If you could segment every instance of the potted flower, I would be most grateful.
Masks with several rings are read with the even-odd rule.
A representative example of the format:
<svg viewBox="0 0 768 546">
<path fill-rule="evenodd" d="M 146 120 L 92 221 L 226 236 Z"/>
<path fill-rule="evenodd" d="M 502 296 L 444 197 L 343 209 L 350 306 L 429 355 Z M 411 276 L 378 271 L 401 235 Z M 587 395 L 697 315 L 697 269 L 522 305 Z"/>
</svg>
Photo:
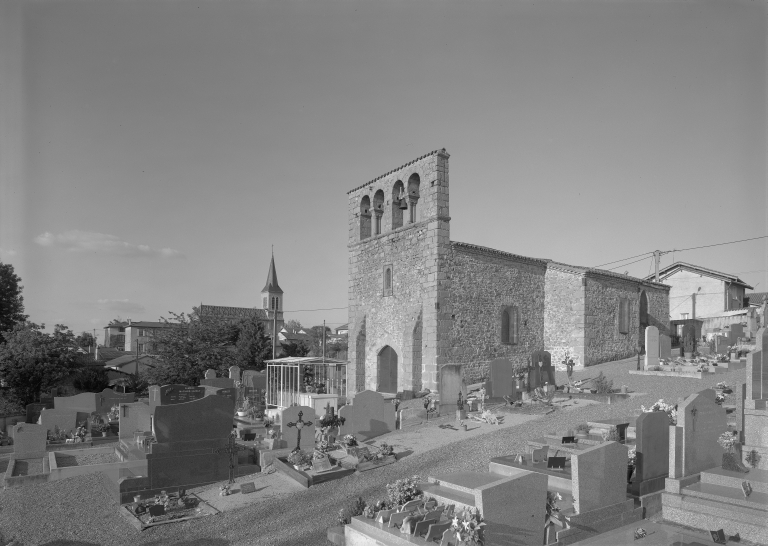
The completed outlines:
<svg viewBox="0 0 768 546">
<path fill-rule="evenodd" d="M 100 432 L 102 437 L 106 437 L 110 429 L 110 425 L 107 423 L 101 422 L 96 425 L 95 428 L 96 431 Z"/>
<path fill-rule="evenodd" d="M 236 411 L 238 417 L 244 417 L 248 416 L 251 408 L 250 400 L 246 396 L 243 400 L 238 407 Z"/>
<path fill-rule="evenodd" d="M 722 469 L 740 472 L 750 472 L 740 461 L 734 451 L 738 441 L 737 431 L 725 431 L 718 438 L 718 443 L 725 451 L 722 457 Z"/>
<path fill-rule="evenodd" d="M 348 455 L 356 455 L 357 451 L 358 443 L 356 438 L 354 434 L 348 434 L 343 437 L 341 442 L 344 450 Z"/>
<path fill-rule="evenodd" d="M 636 450 L 636 446 L 632 446 L 628 452 L 628 459 L 627 480 L 627 484 L 632 483 L 631 480 L 633 474 L 635 470 L 637 458 Z"/>
</svg>

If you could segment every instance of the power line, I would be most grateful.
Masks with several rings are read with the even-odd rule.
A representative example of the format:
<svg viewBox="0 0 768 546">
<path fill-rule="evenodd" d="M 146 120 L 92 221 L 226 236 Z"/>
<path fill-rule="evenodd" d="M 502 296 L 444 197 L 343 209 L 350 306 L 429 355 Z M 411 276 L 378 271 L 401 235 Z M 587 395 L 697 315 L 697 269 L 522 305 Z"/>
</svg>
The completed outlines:
<svg viewBox="0 0 768 546">
<path fill-rule="evenodd" d="M 727 242 L 680 249 L 674 249 L 670 251 L 662 251 L 662 254 L 666 254 L 672 252 L 679 252 L 691 250 L 732 244 L 768 238 L 768 235 L 751 238 Z M 595 266 L 595 268 L 603 267 L 603 266 L 628 260 L 638 257 L 653 254 L 653 251 L 646 253 L 610 262 Z M 624 266 L 618 266 L 607 270 L 617 269 Z M 630 265 L 638 262 L 636 261 L 629 264 L 622 264 L 625 265 Z"/>
<path fill-rule="evenodd" d="M 639 255 L 634 256 L 623 259 L 610 262 L 596 266 L 594 267 L 597 268 L 602 267 L 606 265 L 609 265 L 615 263 L 624 261 L 641 256 L 644 256 L 648 254 L 653 254 L 653 252 L 646 252 L 646 253 Z"/>
<path fill-rule="evenodd" d="M 617 266 L 616 267 L 607 269 L 607 271 L 611 271 L 617 269 L 643 261 L 643 260 L 647 258 L 644 257 L 638 260 Z"/>
</svg>

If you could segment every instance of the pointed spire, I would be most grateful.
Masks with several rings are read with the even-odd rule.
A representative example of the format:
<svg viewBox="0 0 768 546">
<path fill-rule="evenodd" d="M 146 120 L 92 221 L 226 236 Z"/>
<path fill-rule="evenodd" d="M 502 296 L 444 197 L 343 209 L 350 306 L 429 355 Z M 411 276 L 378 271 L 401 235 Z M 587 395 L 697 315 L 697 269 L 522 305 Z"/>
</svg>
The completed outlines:
<svg viewBox="0 0 768 546">
<path fill-rule="evenodd" d="M 278 283 L 275 265 L 274 260 L 274 255 L 272 255 L 268 276 L 265 286 L 262 290 L 262 293 L 267 292 L 274 293 L 278 293 L 282 294 L 283 292 Z"/>
</svg>

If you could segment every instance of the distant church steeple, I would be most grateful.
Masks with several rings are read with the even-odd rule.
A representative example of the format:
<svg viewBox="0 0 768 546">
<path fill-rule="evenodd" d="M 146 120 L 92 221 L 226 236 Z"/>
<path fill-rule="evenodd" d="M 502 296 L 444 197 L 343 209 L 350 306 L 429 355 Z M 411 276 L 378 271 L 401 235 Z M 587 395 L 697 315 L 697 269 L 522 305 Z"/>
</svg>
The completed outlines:
<svg viewBox="0 0 768 546">
<path fill-rule="evenodd" d="M 266 283 L 261 293 L 263 302 L 263 309 L 282 311 L 283 307 L 283 290 L 279 287 L 273 253 L 271 260 Z"/>
</svg>

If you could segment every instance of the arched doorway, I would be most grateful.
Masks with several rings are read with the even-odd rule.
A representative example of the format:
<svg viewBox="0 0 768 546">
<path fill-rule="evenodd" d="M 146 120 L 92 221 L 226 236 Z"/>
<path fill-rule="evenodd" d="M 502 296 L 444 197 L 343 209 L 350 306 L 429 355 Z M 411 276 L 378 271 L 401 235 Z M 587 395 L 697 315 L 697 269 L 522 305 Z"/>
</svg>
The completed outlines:
<svg viewBox="0 0 768 546">
<path fill-rule="evenodd" d="M 639 344 L 643 353 L 645 352 L 645 332 L 646 328 L 649 324 L 648 317 L 648 303 L 646 293 L 643 289 L 640 294 L 639 305 Z"/>
<path fill-rule="evenodd" d="M 389 346 L 385 346 L 378 354 L 378 381 L 377 392 L 393 393 L 397 393 L 397 378 L 398 358 L 397 354 L 393 348 Z"/>
</svg>

